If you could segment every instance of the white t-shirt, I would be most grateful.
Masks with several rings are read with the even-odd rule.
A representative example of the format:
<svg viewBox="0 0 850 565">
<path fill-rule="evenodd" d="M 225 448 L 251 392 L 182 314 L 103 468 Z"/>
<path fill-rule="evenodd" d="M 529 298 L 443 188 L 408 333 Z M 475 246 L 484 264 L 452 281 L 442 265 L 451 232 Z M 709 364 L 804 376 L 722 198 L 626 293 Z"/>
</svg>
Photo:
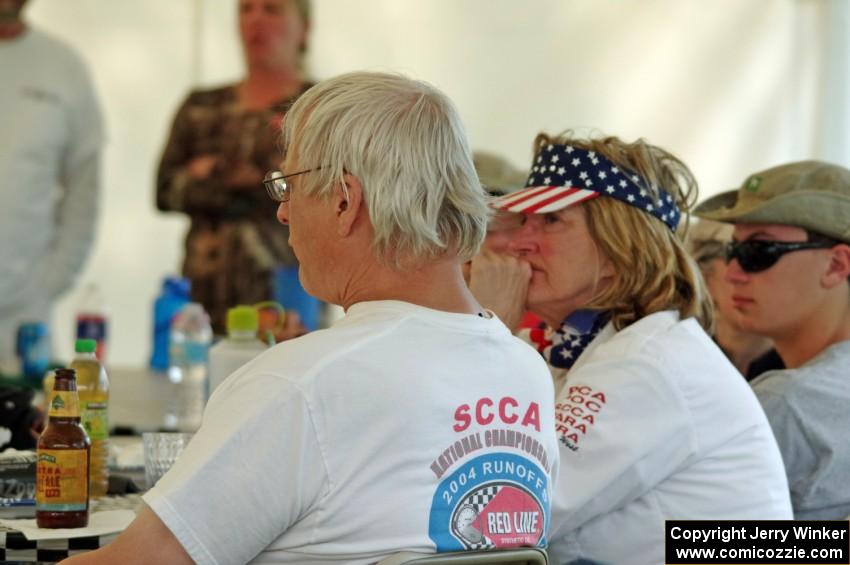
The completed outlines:
<svg viewBox="0 0 850 565">
<path fill-rule="evenodd" d="M 201 427 L 175 466 L 144 498 L 197 563 L 373 563 L 397 551 L 429 552 L 545 543 L 549 522 L 550 480 L 557 467 L 557 449 L 552 411 L 553 389 L 546 365 L 533 350 L 512 335 L 498 319 L 441 312 L 396 301 L 356 303 L 332 328 L 277 345 L 229 377 L 211 396 Z"/>
<path fill-rule="evenodd" d="M 561 466 L 553 501 L 553 522 L 549 553 L 553 563 L 560 564 L 581 556 L 612 564 L 660 564 L 664 562 L 664 519 L 792 519 L 789 495 L 782 460 L 767 419 L 748 384 L 693 319 L 681 321 L 675 312 L 660 312 L 644 318 L 617 333 L 610 323 L 591 343 L 567 374 L 566 384 L 556 399 L 556 429 L 560 440 Z"/>
<path fill-rule="evenodd" d="M 70 286 L 83 265 L 94 237 L 99 191 L 98 160 L 104 136 L 101 114 L 88 71 L 80 58 L 67 45 L 36 29 L 28 28 L 20 37 L 0 42 L 0 66 L 3 70 L 0 86 L 0 365 L 9 370 L 15 368 L 14 335 L 16 327 L 23 320 L 49 322 L 50 305 L 54 297 Z"/>
</svg>

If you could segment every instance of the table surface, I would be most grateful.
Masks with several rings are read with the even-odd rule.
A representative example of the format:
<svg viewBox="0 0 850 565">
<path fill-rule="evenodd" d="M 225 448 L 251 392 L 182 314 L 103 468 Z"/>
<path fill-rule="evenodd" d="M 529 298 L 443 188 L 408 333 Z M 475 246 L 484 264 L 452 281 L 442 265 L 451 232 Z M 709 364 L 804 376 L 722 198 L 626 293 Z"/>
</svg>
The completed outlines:
<svg viewBox="0 0 850 565">
<path fill-rule="evenodd" d="M 109 417 L 111 427 L 133 428 L 138 434 L 147 431 L 155 431 L 161 428 L 164 422 L 164 409 L 166 398 L 172 393 L 167 376 L 162 373 L 153 373 L 146 369 L 122 367 L 107 367 L 110 384 Z"/>
<path fill-rule="evenodd" d="M 110 384 L 109 419 L 111 429 L 116 427 L 132 430 L 137 434 L 147 431 L 155 431 L 163 427 L 165 401 L 172 392 L 166 375 L 153 373 L 145 368 L 107 367 Z M 107 544 L 116 538 L 118 533 L 101 536 L 90 536 L 77 538 L 29 541 L 20 532 L 0 526 L 0 563 L 19 562 L 55 562 L 76 554 L 92 550 Z M 121 509 L 131 509 L 138 513 L 143 504 L 140 493 L 92 499 L 90 512 Z M 144 471 L 142 467 L 132 470 L 119 469 L 112 471 L 118 474 L 129 475 L 139 487 L 144 487 Z M 141 437 L 115 436 L 109 440 L 122 448 L 141 441 Z"/>
<path fill-rule="evenodd" d="M 66 539 L 55 539 L 30 541 L 22 533 L 0 526 L 0 563 L 21 562 L 27 563 L 38 562 L 52 563 L 80 553 L 84 553 L 99 548 L 113 541 L 120 533 L 115 533 L 98 536 L 88 536 Z M 138 513 L 144 504 L 139 493 L 121 496 L 100 498 L 91 500 L 90 512 L 124 509 L 128 509 Z"/>
</svg>

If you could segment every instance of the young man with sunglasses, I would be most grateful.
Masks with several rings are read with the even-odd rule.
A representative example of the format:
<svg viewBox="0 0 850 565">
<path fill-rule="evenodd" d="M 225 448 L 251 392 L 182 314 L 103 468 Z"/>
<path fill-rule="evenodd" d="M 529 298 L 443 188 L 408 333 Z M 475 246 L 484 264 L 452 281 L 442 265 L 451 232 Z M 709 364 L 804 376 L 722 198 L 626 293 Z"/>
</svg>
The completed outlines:
<svg viewBox="0 0 850 565">
<path fill-rule="evenodd" d="M 767 372 L 752 383 L 773 428 L 784 459 L 796 518 L 801 519 L 838 519 L 850 516 L 850 446 L 843 437 L 850 422 L 850 381 L 847 377 L 850 355 L 850 170 L 824 162 L 806 161 L 779 166 L 749 176 L 738 190 L 726 192 L 704 202 L 695 212 L 701 217 L 735 224 L 734 240 L 727 249 L 727 280 L 734 285 L 733 302 L 740 315 L 740 324 L 747 330 L 772 338 L 788 370 Z"/>
</svg>

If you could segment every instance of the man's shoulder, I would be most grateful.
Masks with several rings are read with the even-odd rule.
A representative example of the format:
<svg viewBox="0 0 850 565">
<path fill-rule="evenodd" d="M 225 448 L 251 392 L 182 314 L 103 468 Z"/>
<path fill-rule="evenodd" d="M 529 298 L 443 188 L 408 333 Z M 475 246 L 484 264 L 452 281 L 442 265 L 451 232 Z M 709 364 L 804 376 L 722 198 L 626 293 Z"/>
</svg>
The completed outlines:
<svg viewBox="0 0 850 565">
<path fill-rule="evenodd" d="M 26 35 L 23 38 L 27 45 L 34 49 L 36 48 L 56 52 L 50 54 L 65 53 L 69 53 L 76 57 L 76 51 L 68 43 L 51 33 L 35 27 L 29 26 L 26 31 Z"/>
<path fill-rule="evenodd" d="M 850 341 L 843 341 L 832 345 L 808 362 L 800 367 L 767 371 L 752 381 L 751 385 L 758 396 L 763 397 L 771 395 L 790 398 L 796 395 L 807 395 L 820 392 L 833 392 L 838 393 L 846 390 L 850 395 L 850 382 L 845 378 L 850 357 Z"/>
<path fill-rule="evenodd" d="M 80 75 L 87 76 L 88 71 L 82 57 L 75 48 L 62 39 L 55 36 L 38 28 L 29 27 L 26 32 L 27 35 L 23 38 L 23 62 L 28 65 L 33 65 L 39 67 L 49 68 L 55 81 L 57 75 L 61 77 L 72 77 Z"/>
<path fill-rule="evenodd" d="M 229 396 L 232 390 L 239 390 L 248 395 L 259 394 L 268 399 L 279 394 L 292 395 L 310 395 L 315 386 L 317 376 L 327 373 L 340 361 L 344 364 L 349 352 L 356 351 L 363 337 L 337 328 L 330 328 L 312 332 L 300 337 L 282 342 L 259 354 L 228 377 L 215 391 L 221 395 L 219 388 L 226 391 Z"/>
<path fill-rule="evenodd" d="M 297 338 L 285 341 L 274 346 L 256 358 L 252 363 L 254 372 L 285 373 L 296 375 L 304 375 L 341 357 L 345 357 L 355 351 L 371 338 L 376 336 L 365 327 L 354 328 L 334 326 L 330 328 L 314 331 Z M 372 327 L 373 332 L 378 329 Z"/>
<path fill-rule="evenodd" d="M 33 55 L 41 58 L 54 64 L 58 67 L 63 67 L 70 65 L 75 68 L 78 67 L 85 67 L 82 56 L 78 53 L 76 49 L 64 40 L 54 35 L 39 28 L 34 28 L 30 27 L 27 31 L 27 35 L 25 39 Z"/>
<path fill-rule="evenodd" d="M 377 316 L 372 318 L 364 317 L 354 320 L 343 318 L 330 327 L 310 332 L 300 337 L 282 342 L 272 347 L 249 364 L 253 372 L 278 373 L 294 378 L 303 378 L 336 363 L 343 362 L 353 357 L 361 357 L 364 349 L 373 347 L 387 354 L 371 358 L 374 362 L 381 363 L 380 359 L 394 353 L 395 349 L 389 343 L 404 345 L 404 332 L 398 328 L 398 319 Z"/>
<path fill-rule="evenodd" d="M 798 373 L 799 369 L 776 369 L 763 373 L 751 381 L 751 386 L 758 397 L 772 396 L 783 396 L 797 384 L 794 379 L 794 375 Z"/>
<path fill-rule="evenodd" d="M 379 308 L 345 317 L 332 326 L 277 345 L 245 367 L 252 373 L 280 375 L 307 389 L 338 384 L 340 380 L 348 382 L 351 374 L 358 373 L 365 385 L 379 378 L 389 380 L 399 378 L 406 382 L 411 375 L 427 376 L 432 373 L 459 372 L 473 370 L 503 374 L 521 373 L 527 386 L 538 382 L 552 387 L 545 362 L 536 352 L 502 326 L 481 330 L 488 323 L 475 320 L 468 326 L 453 320 L 444 325 L 435 324 L 435 316 L 392 312 L 391 306 L 383 310 Z M 371 373 L 366 379 L 364 373 Z"/>
</svg>

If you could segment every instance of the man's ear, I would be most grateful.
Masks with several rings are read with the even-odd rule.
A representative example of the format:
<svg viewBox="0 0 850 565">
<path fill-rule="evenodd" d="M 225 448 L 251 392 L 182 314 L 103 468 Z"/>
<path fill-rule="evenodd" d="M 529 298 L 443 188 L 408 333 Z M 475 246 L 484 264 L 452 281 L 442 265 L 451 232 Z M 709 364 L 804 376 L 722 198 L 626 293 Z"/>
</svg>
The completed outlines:
<svg viewBox="0 0 850 565">
<path fill-rule="evenodd" d="M 835 246 L 830 249 L 830 262 L 827 270 L 822 277 L 822 283 L 827 288 L 831 288 L 846 281 L 850 278 L 850 245 L 842 243 Z"/>
<path fill-rule="evenodd" d="M 362 186 L 358 178 L 350 174 L 346 173 L 343 177 L 343 182 L 338 184 L 338 190 L 334 195 L 334 204 L 338 222 L 338 234 L 342 237 L 348 236 L 352 231 L 359 215 L 363 200 Z"/>
</svg>

